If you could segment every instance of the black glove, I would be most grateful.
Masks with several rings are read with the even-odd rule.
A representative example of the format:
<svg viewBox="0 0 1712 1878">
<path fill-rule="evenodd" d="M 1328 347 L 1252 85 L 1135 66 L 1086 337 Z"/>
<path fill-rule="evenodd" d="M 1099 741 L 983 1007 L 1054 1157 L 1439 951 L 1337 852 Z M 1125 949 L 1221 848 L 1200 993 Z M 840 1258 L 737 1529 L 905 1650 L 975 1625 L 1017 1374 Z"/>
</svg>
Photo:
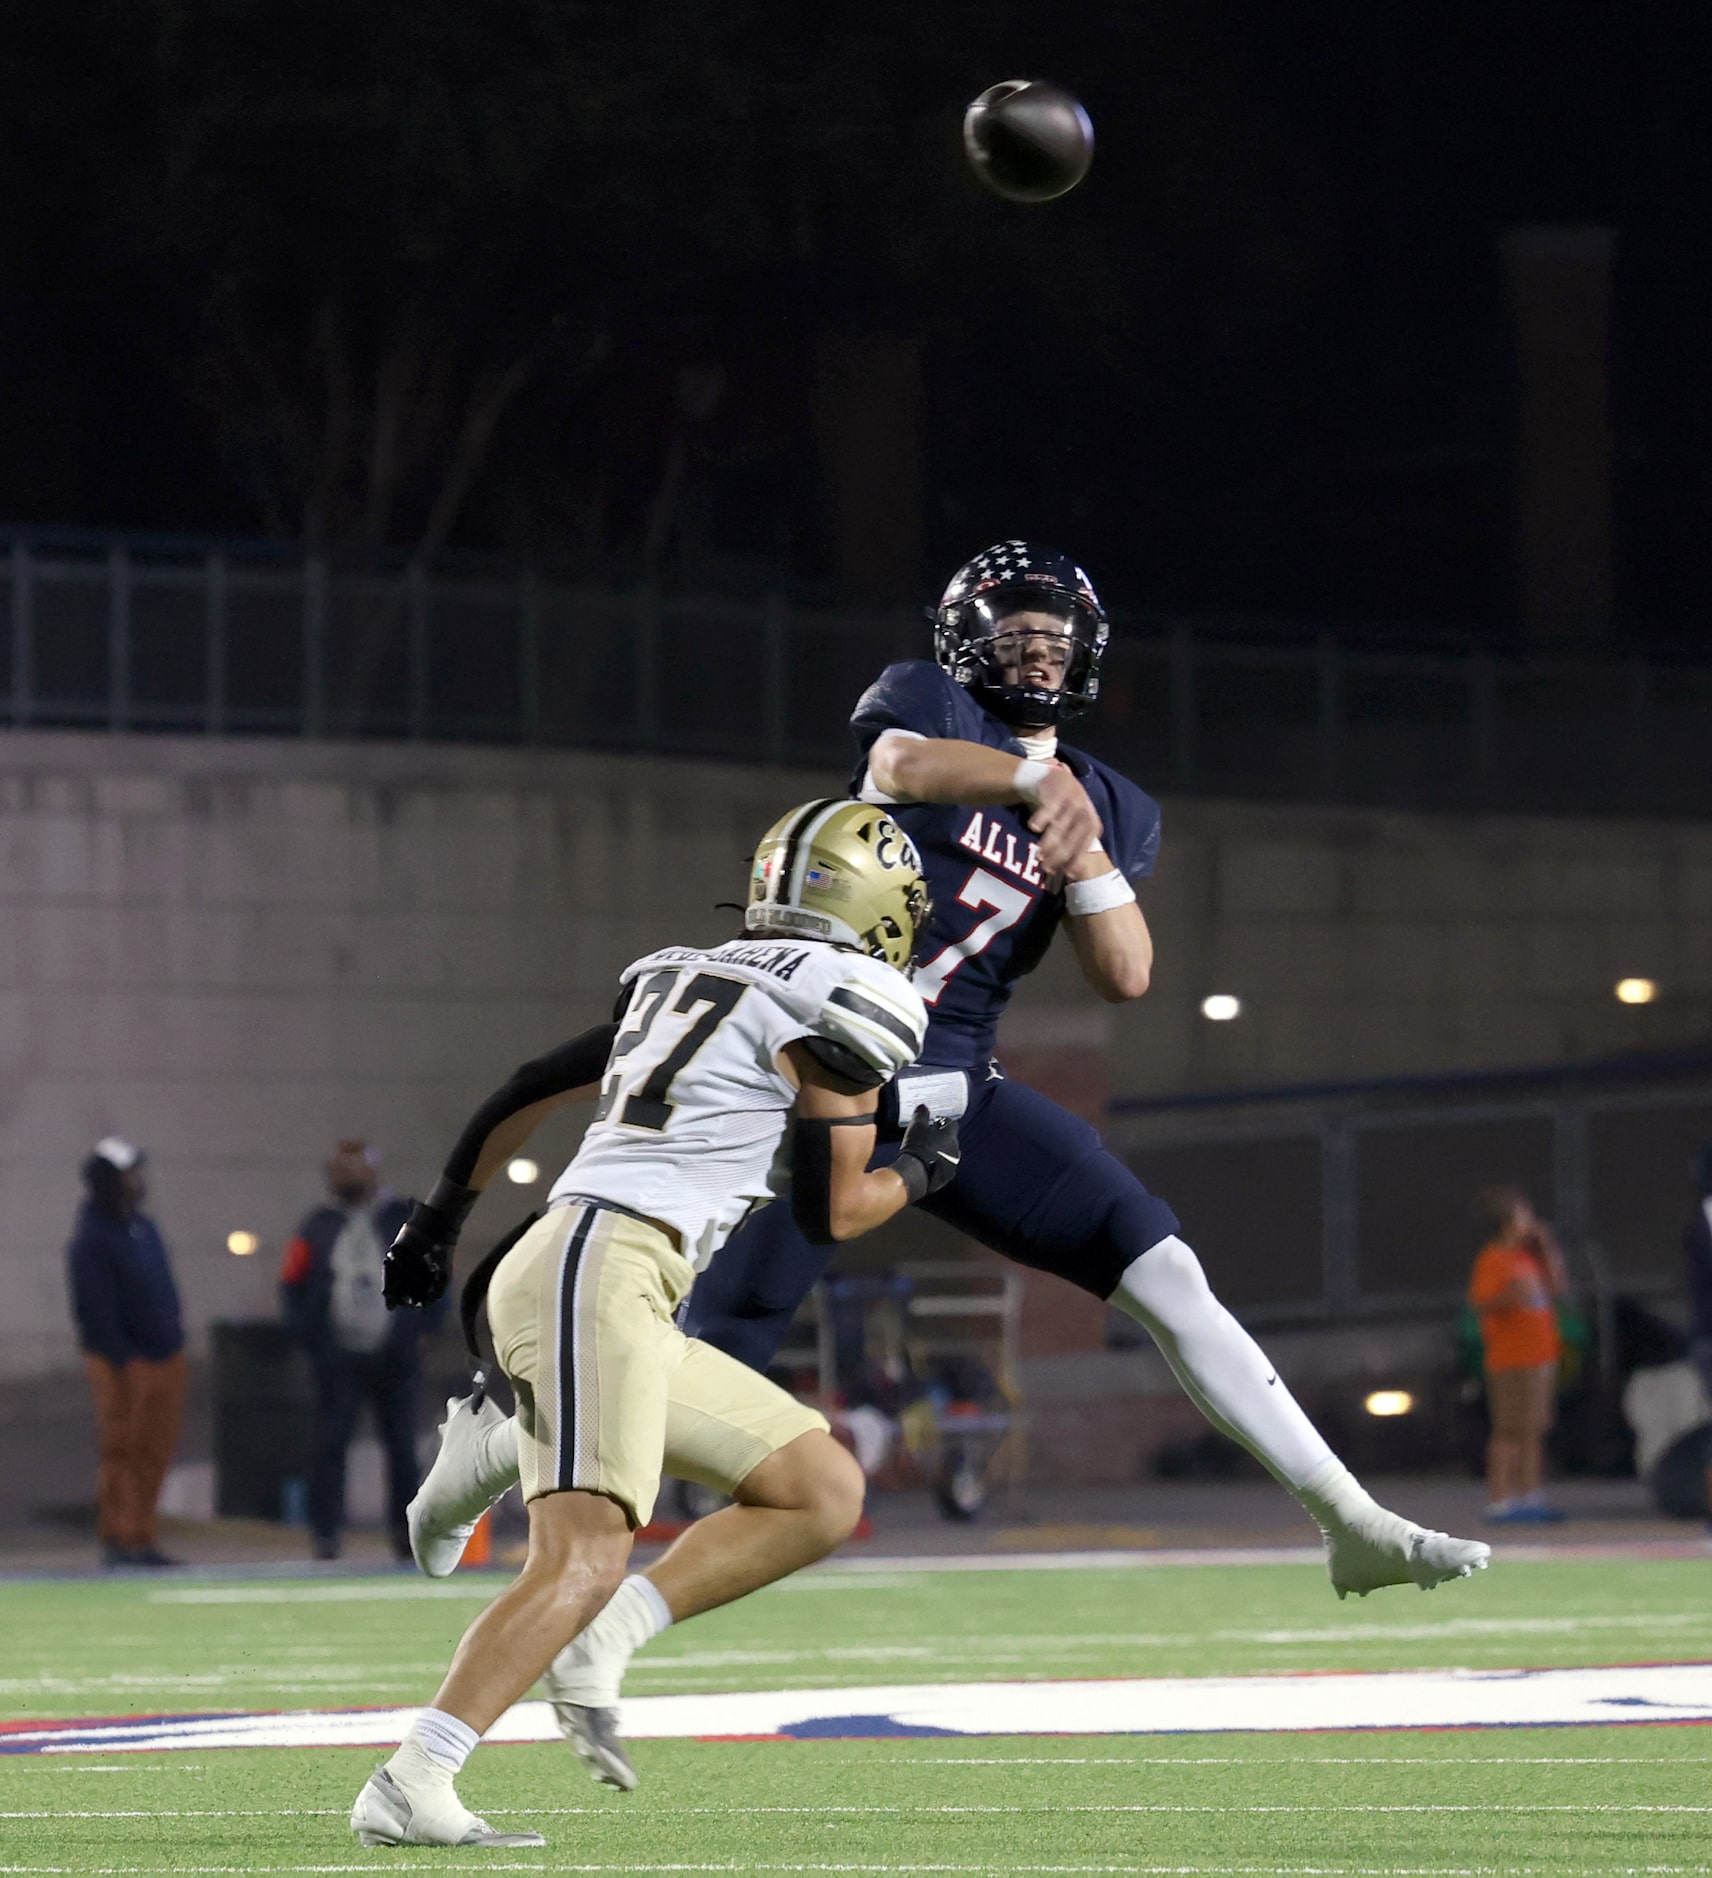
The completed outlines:
<svg viewBox="0 0 1712 1878">
<path fill-rule="evenodd" d="M 956 1119 L 932 1120 L 926 1107 L 917 1108 L 905 1132 L 899 1154 L 893 1165 L 905 1184 L 910 1203 L 914 1204 L 948 1184 L 955 1176 L 960 1160 L 960 1146 Z"/>
<path fill-rule="evenodd" d="M 478 1197 L 477 1192 L 442 1178 L 427 1201 L 417 1201 L 384 1257 L 383 1295 L 388 1308 L 422 1308 L 439 1300 L 447 1290 L 458 1233 Z"/>
</svg>

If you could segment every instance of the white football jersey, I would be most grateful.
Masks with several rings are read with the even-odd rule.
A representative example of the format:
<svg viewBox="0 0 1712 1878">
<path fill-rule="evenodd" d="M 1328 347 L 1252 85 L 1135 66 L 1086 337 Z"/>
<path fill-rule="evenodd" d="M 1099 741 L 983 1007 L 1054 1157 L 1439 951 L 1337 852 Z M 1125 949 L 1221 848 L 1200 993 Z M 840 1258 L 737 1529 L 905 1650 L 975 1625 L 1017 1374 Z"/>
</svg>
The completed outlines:
<svg viewBox="0 0 1712 1878">
<path fill-rule="evenodd" d="M 713 949 L 666 948 L 635 962 L 620 977 L 632 991 L 609 1061 L 596 1112 L 579 1151 L 555 1184 L 551 1199 L 578 1193 L 608 1199 L 677 1229 L 686 1256 L 699 1270 L 751 1211 L 782 1193 L 788 1181 L 780 1152 L 796 1091 L 778 1064 L 785 1044 L 816 1035 L 852 1051 L 887 1080 L 918 1056 L 926 1031 L 926 1008 L 903 973 L 881 961 L 821 942 L 745 938 Z"/>
</svg>

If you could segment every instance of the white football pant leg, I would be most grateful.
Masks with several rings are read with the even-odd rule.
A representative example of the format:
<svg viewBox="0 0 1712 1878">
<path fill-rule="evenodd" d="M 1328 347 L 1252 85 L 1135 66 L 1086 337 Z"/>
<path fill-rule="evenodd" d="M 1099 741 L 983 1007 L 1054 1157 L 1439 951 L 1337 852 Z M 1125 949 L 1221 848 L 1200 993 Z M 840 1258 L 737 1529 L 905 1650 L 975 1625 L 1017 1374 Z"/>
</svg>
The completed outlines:
<svg viewBox="0 0 1712 1878">
<path fill-rule="evenodd" d="M 1394 1584 L 1413 1583 L 1425 1589 L 1486 1567 L 1490 1548 L 1420 1527 L 1380 1507 L 1330 1449 L 1252 1338 L 1215 1298 L 1192 1249 L 1171 1235 L 1129 1265 L 1110 1301 L 1147 1328 L 1185 1390 L 1214 1426 L 1248 1450 L 1297 1498 L 1323 1531 L 1329 1573 L 1340 1598 Z"/>
<path fill-rule="evenodd" d="M 1214 1426 L 1248 1450 L 1288 1489 L 1296 1493 L 1336 1458 L 1254 1340 L 1213 1294 L 1196 1255 L 1186 1243 L 1171 1235 L 1148 1250 L 1126 1269 L 1110 1302 L 1147 1328 L 1187 1394 Z"/>
</svg>

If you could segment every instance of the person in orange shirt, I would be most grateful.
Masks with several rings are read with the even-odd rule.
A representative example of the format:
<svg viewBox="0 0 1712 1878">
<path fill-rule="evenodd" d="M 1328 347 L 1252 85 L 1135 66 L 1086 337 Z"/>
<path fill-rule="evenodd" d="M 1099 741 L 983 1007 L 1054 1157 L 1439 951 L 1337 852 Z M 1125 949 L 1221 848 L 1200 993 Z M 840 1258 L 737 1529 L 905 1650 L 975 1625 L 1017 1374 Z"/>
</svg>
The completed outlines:
<svg viewBox="0 0 1712 1878">
<path fill-rule="evenodd" d="M 1544 1440 L 1552 1425 L 1561 1345 L 1554 1301 L 1568 1290 L 1564 1261 L 1555 1236 L 1519 1188 L 1494 1186 L 1480 1190 L 1474 1208 L 1493 1234 L 1474 1263 L 1467 1297 L 1480 1322 L 1491 1429 L 1487 1452 L 1488 1520 L 1518 1523 L 1556 1522 L 1564 1516 L 1545 1501 L 1542 1487 Z"/>
</svg>

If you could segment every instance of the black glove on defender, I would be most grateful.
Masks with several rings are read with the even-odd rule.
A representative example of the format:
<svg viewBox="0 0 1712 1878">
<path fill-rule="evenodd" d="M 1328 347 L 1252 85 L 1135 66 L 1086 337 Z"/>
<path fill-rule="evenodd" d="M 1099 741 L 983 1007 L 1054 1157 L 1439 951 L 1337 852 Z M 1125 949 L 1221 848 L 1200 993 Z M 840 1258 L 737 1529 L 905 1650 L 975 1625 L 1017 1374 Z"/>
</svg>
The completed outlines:
<svg viewBox="0 0 1712 1878">
<path fill-rule="evenodd" d="M 384 1257 L 383 1295 L 389 1309 L 426 1307 L 440 1299 L 447 1289 L 458 1235 L 479 1194 L 442 1177 L 427 1201 L 417 1201 Z"/>
<path fill-rule="evenodd" d="M 893 1165 L 905 1184 L 910 1203 L 914 1204 L 948 1184 L 955 1176 L 960 1160 L 960 1147 L 957 1124 L 954 1118 L 936 1121 L 931 1119 L 926 1107 L 917 1109 L 905 1132 L 899 1154 Z"/>
</svg>

